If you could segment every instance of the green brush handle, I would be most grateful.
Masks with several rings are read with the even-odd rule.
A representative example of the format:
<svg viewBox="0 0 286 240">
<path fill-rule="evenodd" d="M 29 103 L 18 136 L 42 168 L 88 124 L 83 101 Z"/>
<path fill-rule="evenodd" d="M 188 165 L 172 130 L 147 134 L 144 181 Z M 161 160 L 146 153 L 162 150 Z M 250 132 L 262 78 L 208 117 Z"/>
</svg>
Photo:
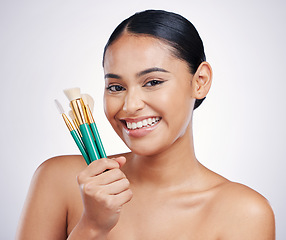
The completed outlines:
<svg viewBox="0 0 286 240">
<path fill-rule="evenodd" d="M 98 151 L 99 151 L 101 158 L 106 158 L 106 154 L 101 140 L 99 133 L 97 129 L 97 127 L 95 123 L 91 123 L 90 126 L 94 136 Z"/>
<path fill-rule="evenodd" d="M 84 146 L 82 142 L 82 141 L 78 135 L 79 134 L 75 131 L 77 130 L 73 130 L 70 132 L 79 149 L 87 164 L 90 164 L 90 160 L 88 155 L 87 154 Z"/>
<path fill-rule="evenodd" d="M 87 150 L 88 155 L 91 162 L 100 158 L 100 155 L 98 151 L 94 140 L 93 137 L 91 130 L 89 126 L 90 125 L 86 123 L 79 126 L 79 127 L 82 134 L 82 139 L 85 146 Z"/>
</svg>

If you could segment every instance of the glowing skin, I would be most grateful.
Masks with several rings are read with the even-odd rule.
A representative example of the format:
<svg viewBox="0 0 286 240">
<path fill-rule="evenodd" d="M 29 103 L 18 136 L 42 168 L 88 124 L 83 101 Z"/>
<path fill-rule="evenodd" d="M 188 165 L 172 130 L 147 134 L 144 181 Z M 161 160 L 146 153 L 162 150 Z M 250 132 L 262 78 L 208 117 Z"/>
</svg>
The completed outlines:
<svg viewBox="0 0 286 240">
<path fill-rule="evenodd" d="M 122 139 L 133 152 L 140 155 L 151 155 L 159 153 L 170 147 L 175 142 L 179 139 L 189 141 L 190 134 L 185 134 L 191 131 L 191 121 L 193 105 L 195 100 L 192 96 L 191 86 L 192 78 L 193 77 L 189 70 L 187 63 L 177 58 L 173 55 L 169 46 L 160 40 L 150 37 L 137 36 L 124 34 L 110 46 L 107 50 L 104 61 L 104 68 L 106 87 L 104 97 L 105 113 L 113 128 Z"/>
<path fill-rule="evenodd" d="M 275 240 L 275 221 L 273 212 L 267 201 L 256 192 L 240 184 L 231 182 L 201 165 L 195 157 L 192 139 L 191 122 L 194 99 L 206 96 L 211 83 L 211 69 L 207 63 L 202 63 L 193 77 L 189 72 L 186 63 L 172 56 L 168 45 L 153 38 L 123 35 L 110 46 L 106 53 L 104 70 L 106 75 L 105 112 L 114 129 L 130 148 L 132 152 L 93 161 L 87 167 L 81 156 L 63 156 L 50 159 L 41 165 L 35 173 L 16 240 L 29 239 L 51 239 L 56 240 L 101 239 L 118 240 L 141 239 L 200 239 L 215 240 L 219 239 L 244 240 Z"/>
</svg>

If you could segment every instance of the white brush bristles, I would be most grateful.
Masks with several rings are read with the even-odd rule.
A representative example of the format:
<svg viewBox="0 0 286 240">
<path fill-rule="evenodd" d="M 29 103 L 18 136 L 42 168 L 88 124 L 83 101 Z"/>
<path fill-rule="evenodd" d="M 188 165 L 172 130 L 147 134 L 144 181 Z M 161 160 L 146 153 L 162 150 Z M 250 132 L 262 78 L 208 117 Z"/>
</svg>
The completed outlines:
<svg viewBox="0 0 286 240">
<path fill-rule="evenodd" d="M 58 111 L 59 109 L 60 114 L 63 114 L 64 112 L 64 110 L 62 106 L 58 100 L 56 99 L 55 98 L 55 103 L 57 107 Z"/>
<path fill-rule="evenodd" d="M 81 98 L 80 89 L 81 88 L 71 88 L 69 89 L 65 89 L 64 92 L 69 101 L 75 100 L 76 99 Z"/>
<path fill-rule="evenodd" d="M 92 112 L 93 112 L 94 105 L 94 101 L 92 97 L 88 94 L 81 94 L 81 96 L 86 106 L 87 104 Z"/>
<path fill-rule="evenodd" d="M 68 113 L 71 119 L 74 120 L 75 120 L 75 117 L 71 109 Z"/>
</svg>

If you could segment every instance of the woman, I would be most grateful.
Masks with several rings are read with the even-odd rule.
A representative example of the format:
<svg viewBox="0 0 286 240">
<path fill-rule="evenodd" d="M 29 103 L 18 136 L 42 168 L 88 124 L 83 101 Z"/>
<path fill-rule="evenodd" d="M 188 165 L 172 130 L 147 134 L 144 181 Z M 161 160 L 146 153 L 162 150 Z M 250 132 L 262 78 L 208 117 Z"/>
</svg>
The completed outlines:
<svg viewBox="0 0 286 240">
<path fill-rule="evenodd" d="M 124 21 L 115 29 L 105 48 L 103 62 L 106 86 L 104 97 L 105 113 L 113 128 L 132 152 L 98 160 L 87 166 L 81 156 L 70 156 L 58 157 L 48 160 L 38 168 L 32 182 L 20 224 L 17 239 L 143 239 L 235 239 L 268 240 L 275 239 L 275 230 L 273 212 L 266 199 L 250 188 L 230 181 L 202 166 L 196 158 L 193 145 L 192 122 L 193 109 L 199 106 L 210 89 L 212 77 L 211 67 L 206 61 L 202 42 L 194 26 L 184 18 L 176 14 L 163 11 L 148 10 L 134 15 Z"/>
</svg>

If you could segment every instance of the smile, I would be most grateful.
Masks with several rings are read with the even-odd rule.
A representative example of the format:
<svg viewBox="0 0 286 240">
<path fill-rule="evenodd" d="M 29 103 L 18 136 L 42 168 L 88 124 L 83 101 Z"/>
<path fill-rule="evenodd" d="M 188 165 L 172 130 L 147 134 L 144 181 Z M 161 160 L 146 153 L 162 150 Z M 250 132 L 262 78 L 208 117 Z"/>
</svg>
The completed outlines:
<svg viewBox="0 0 286 240">
<path fill-rule="evenodd" d="M 157 124 L 161 119 L 160 117 L 155 117 L 151 118 L 148 118 L 141 121 L 135 122 L 130 122 L 126 121 L 126 125 L 127 129 L 132 130 L 145 128 L 153 126 Z"/>
</svg>

